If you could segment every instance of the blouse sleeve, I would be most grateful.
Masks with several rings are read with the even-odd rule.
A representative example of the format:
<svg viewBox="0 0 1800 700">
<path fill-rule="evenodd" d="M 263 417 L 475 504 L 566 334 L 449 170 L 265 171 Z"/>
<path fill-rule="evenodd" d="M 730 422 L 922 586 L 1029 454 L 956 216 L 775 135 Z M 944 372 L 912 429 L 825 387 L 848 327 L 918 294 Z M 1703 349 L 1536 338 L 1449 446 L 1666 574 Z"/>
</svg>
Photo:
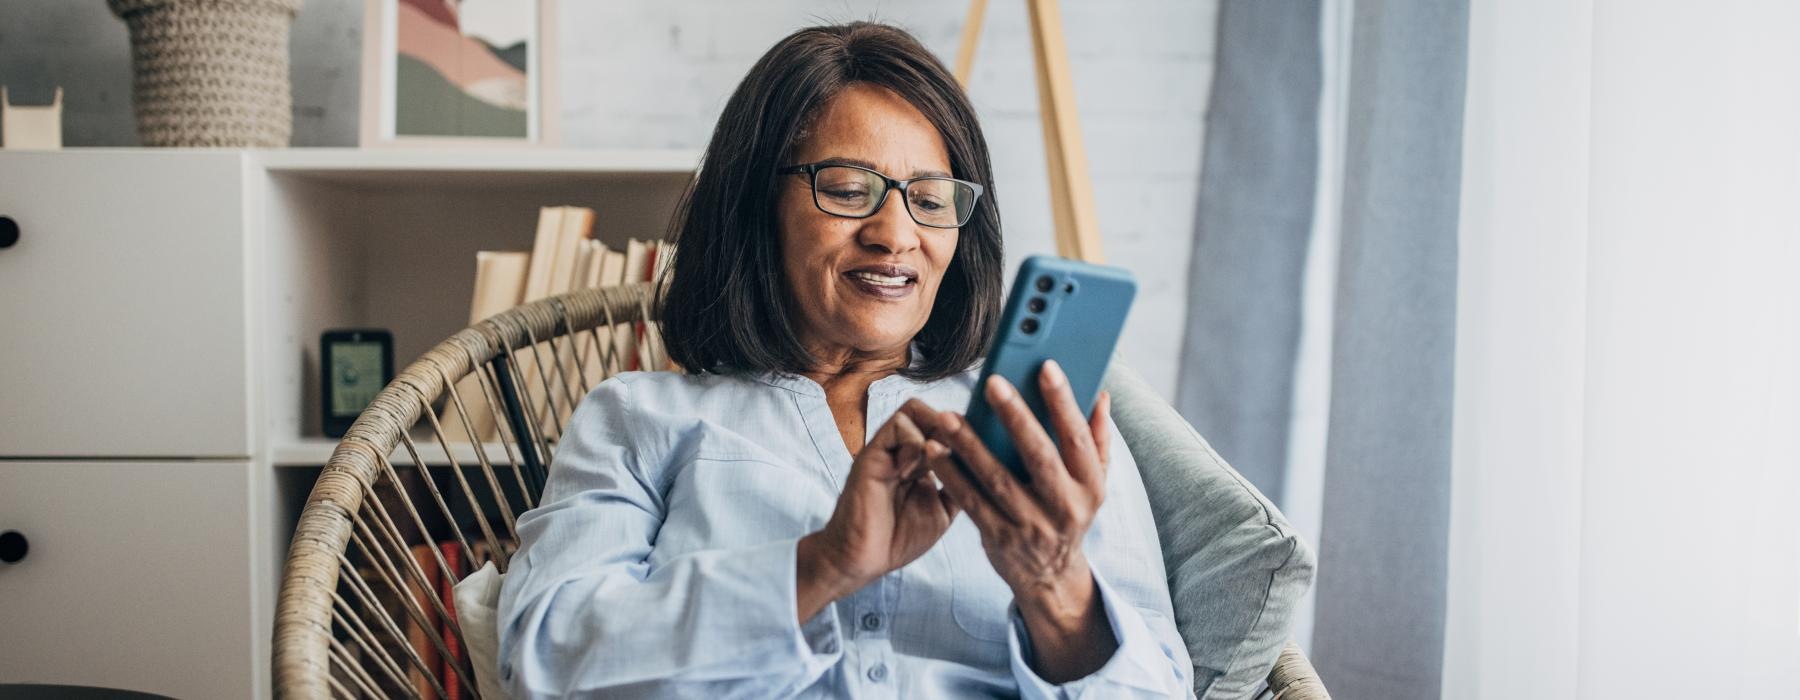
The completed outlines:
<svg viewBox="0 0 1800 700">
<path fill-rule="evenodd" d="M 1108 621 L 1118 645 L 1112 657 L 1099 669 L 1087 676 L 1061 684 L 1053 684 L 1032 670 L 1029 633 L 1015 606 L 1012 611 L 1012 632 L 1009 639 L 1009 654 L 1011 669 L 1020 686 L 1021 697 L 1036 700 L 1087 698 L 1193 698 L 1194 694 L 1179 636 L 1171 636 L 1169 630 L 1153 630 L 1141 612 L 1107 584 L 1105 578 L 1095 571 L 1096 592 L 1101 597 Z"/>
<path fill-rule="evenodd" d="M 634 414 L 630 383 L 617 376 L 602 383 L 579 404 L 557 453 L 540 506 L 518 518 L 520 545 L 503 584 L 499 608 L 501 680 L 515 698 L 599 694 L 609 697 L 693 696 L 788 697 L 815 683 L 841 656 L 840 631 L 830 606 L 803 625 L 796 620 L 796 539 L 781 539 L 745 548 L 694 552 L 650 567 L 648 561 L 665 515 L 664 497 L 675 466 L 662 463 L 657 446 L 671 444 L 670 427 L 647 425 Z"/>
</svg>

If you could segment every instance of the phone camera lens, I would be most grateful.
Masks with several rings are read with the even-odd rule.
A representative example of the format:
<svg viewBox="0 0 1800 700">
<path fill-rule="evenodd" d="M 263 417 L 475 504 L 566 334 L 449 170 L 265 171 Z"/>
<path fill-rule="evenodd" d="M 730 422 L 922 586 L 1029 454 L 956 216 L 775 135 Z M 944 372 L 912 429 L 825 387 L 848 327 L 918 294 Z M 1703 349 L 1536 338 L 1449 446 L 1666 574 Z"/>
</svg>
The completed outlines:
<svg viewBox="0 0 1800 700">
<path fill-rule="evenodd" d="M 1047 305 L 1046 300 L 1040 297 L 1033 297 L 1028 302 L 1028 310 L 1032 313 L 1040 313 L 1044 311 Z"/>
<path fill-rule="evenodd" d="M 1020 328 L 1022 332 L 1028 335 L 1033 334 L 1039 329 L 1039 323 L 1036 319 L 1028 318 L 1022 321 Z"/>
<path fill-rule="evenodd" d="M 1045 276 L 1037 279 L 1035 283 L 1038 290 L 1042 292 L 1048 292 L 1055 287 L 1055 279 Z"/>
</svg>

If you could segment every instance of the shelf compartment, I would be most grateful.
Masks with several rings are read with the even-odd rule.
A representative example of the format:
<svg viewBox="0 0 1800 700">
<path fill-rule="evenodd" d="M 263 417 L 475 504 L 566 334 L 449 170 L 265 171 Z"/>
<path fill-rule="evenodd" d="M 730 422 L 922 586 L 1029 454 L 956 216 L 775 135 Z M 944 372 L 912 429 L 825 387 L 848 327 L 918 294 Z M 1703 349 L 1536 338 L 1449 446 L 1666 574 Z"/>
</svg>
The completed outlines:
<svg viewBox="0 0 1800 700">
<path fill-rule="evenodd" d="M 685 151 L 473 150 L 452 151 L 297 149 L 252 152 L 251 187 L 262 214 L 251 226 L 257 239 L 256 286 L 267 293 L 259 302 L 260 376 L 269 445 L 300 445 L 320 437 L 318 343 L 320 333 L 331 328 L 386 328 L 394 334 L 396 364 L 401 368 L 444 339 L 468 325 L 476 250 L 531 250 L 540 207 L 566 205 L 589 207 L 596 212 L 596 238 L 619 250 L 629 238 L 662 239 L 677 203 L 692 179 L 699 154 Z"/>
</svg>

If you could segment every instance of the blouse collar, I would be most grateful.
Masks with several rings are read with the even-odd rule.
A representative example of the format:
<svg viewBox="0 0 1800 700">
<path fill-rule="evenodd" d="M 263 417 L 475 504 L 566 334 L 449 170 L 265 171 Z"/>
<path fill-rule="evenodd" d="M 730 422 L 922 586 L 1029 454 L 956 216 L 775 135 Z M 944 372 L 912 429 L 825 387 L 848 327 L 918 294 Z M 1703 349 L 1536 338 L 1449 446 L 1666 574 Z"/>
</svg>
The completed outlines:
<svg viewBox="0 0 1800 700">
<path fill-rule="evenodd" d="M 766 384 L 816 398 L 825 398 L 824 388 L 815 381 L 803 375 L 776 370 L 757 373 L 752 378 Z M 919 388 L 930 382 L 914 380 L 896 372 L 871 383 L 868 391 L 870 396 L 879 395 Z M 916 369 L 924 365 L 924 359 L 919 344 L 915 341 L 909 345 L 909 369 Z"/>
</svg>

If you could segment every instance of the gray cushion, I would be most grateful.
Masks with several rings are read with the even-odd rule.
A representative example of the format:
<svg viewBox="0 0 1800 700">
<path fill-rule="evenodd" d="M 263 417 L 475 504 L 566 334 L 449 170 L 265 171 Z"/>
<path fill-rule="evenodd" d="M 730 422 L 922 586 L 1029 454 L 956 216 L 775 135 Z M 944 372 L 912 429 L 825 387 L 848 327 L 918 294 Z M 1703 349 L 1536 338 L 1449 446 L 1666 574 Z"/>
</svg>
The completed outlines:
<svg viewBox="0 0 1800 700">
<path fill-rule="evenodd" d="M 1157 524 L 1177 623 L 1193 661 L 1196 695 L 1202 699 L 1252 697 L 1283 650 L 1297 603 L 1311 584 L 1317 560 L 1274 505 L 1225 462 L 1191 426 L 1136 374 L 1115 360 L 1105 382 L 1113 397 L 1112 415 L 1142 475 Z"/>
</svg>

